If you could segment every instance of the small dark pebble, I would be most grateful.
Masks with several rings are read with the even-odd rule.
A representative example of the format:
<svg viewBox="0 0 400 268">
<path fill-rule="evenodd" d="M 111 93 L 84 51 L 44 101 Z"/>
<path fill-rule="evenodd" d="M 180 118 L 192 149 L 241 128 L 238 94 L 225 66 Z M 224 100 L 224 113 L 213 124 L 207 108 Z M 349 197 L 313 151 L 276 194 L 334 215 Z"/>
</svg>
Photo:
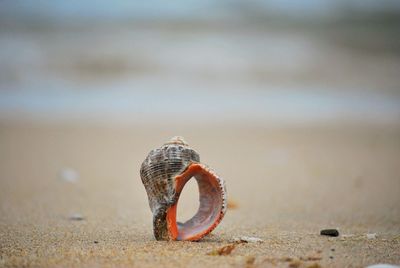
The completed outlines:
<svg viewBox="0 0 400 268">
<path fill-rule="evenodd" d="M 331 251 L 335 251 L 335 248 L 331 248 Z"/>
<path fill-rule="evenodd" d="M 339 234 L 338 230 L 334 229 L 323 229 L 325 230 L 321 230 L 320 234 L 323 235 L 336 237 L 340 235 Z"/>
<path fill-rule="evenodd" d="M 95 245 L 96 244 L 100 243 L 98 241 L 94 241 Z"/>
<path fill-rule="evenodd" d="M 328 258 L 332 259 L 335 257 L 331 256 Z"/>
</svg>

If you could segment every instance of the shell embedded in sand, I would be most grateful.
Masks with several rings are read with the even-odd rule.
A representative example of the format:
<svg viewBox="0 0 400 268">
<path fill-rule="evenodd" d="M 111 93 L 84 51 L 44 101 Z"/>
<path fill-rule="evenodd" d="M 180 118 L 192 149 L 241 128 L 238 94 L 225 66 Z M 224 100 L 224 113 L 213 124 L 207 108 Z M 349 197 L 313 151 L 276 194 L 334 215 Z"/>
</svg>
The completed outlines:
<svg viewBox="0 0 400 268">
<path fill-rule="evenodd" d="M 196 151 L 189 147 L 182 137 L 175 137 L 159 148 L 151 151 L 142 164 L 140 171 L 141 178 L 147 192 L 150 207 L 153 214 L 153 224 L 154 234 L 157 240 L 199 240 L 213 230 L 222 219 L 226 211 L 226 192 L 223 179 L 218 176 L 208 167 L 200 162 L 200 156 Z M 181 192 L 187 181 L 194 176 L 198 184 L 200 196 L 200 207 L 195 216 L 184 223 L 176 223 L 176 216 L 177 203 Z"/>
</svg>

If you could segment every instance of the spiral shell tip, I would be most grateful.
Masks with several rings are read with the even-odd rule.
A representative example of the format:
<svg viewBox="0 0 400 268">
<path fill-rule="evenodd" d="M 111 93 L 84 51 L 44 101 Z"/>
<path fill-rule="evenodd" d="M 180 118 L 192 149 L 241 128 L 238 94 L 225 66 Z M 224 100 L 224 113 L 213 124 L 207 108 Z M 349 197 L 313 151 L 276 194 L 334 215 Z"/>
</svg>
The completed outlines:
<svg viewBox="0 0 400 268">
<path fill-rule="evenodd" d="M 166 144 L 178 144 L 188 146 L 187 142 L 185 141 L 183 137 L 179 136 L 175 136 L 171 138 Z"/>
</svg>

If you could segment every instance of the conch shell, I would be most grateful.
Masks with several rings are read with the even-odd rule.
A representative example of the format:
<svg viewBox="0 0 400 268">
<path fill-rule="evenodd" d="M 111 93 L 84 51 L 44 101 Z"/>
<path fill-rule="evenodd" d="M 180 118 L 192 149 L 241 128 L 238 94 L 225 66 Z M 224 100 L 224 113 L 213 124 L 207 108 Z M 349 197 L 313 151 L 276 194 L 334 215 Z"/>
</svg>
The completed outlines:
<svg viewBox="0 0 400 268">
<path fill-rule="evenodd" d="M 195 241 L 199 240 L 211 232 L 219 223 L 222 219 L 226 211 L 227 205 L 226 192 L 224 180 L 208 167 L 200 162 L 200 156 L 196 151 L 189 147 L 182 137 L 174 137 L 160 148 L 152 150 L 141 165 L 140 173 L 142 182 L 147 192 L 149 204 L 153 215 L 153 225 L 154 235 L 157 240 L 186 240 Z M 200 206 L 196 214 L 189 220 L 184 223 L 176 223 L 176 210 L 180 194 L 187 181 L 193 177 L 196 179 L 199 188 Z"/>
</svg>

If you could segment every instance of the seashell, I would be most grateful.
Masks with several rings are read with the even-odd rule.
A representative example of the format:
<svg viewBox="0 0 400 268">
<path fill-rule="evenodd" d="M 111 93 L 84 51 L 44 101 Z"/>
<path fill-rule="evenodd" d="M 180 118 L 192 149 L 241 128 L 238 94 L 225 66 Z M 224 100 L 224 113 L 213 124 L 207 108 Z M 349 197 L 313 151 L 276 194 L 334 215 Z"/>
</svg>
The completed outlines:
<svg viewBox="0 0 400 268">
<path fill-rule="evenodd" d="M 151 151 L 141 165 L 140 173 L 142 182 L 147 192 L 150 208 L 153 214 L 153 227 L 154 235 L 157 240 L 186 240 L 195 241 L 199 240 L 211 232 L 219 223 L 222 219 L 226 211 L 227 205 L 226 192 L 224 180 L 220 177 L 210 168 L 204 164 L 200 163 L 200 155 L 188 145 L 182 137 L 173 137 L 171 140 L 159 148 Z M 190 219 L 183 223 L 177 223 L 176 218 L 176 214 L 177 206 L 180 194 L 185 185 L 192 177 L 197 181 L 199 189 L 200 206 L 196 214 Z"/>
</svg>

